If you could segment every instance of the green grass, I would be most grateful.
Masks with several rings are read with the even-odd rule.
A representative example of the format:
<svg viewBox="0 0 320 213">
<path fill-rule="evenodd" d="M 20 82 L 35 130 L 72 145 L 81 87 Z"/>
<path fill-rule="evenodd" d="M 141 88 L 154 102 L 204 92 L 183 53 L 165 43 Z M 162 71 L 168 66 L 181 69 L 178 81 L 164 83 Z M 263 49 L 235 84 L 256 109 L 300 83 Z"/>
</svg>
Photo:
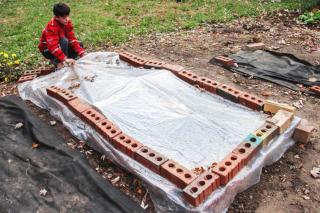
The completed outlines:
<svg viewBox="0 0 320 213">
<path fill-rule="evenodd" d="M 83 41 L 85 45 L 96 47 L 106 43 L 115 45 L 124 42 L 133 36 L 146 34 L 152 32 L 166 32 L 181 29 L 192 29 L 203 23 L 223 22 L 227 22 L 239 17 L 246 16 L 257 16 L 263 12 L 286 8 L 291 9 L 300 8 L 300 0 L 282 0 L 281 3 L 271 3 L 271 1 L 266 1 L 262 4 L 260 0 L 187 0 L 182 3 L 177 3 L 173 0 L 78 0 L 76 1 L 64 1 L 71 6 L 71 17 L 75 26 L 75 31 L 78 38 Z M 11 53 L 15 53 L 21 58 L 23 62 L 29 66 L 36 66 L 42 58 L 37 48 L 40 35 L 43 28 L 52 16 L 52 6 L 57 1 L 45 0 L 0 0 L 0 51 L 7 51 Z"/>
</svg>

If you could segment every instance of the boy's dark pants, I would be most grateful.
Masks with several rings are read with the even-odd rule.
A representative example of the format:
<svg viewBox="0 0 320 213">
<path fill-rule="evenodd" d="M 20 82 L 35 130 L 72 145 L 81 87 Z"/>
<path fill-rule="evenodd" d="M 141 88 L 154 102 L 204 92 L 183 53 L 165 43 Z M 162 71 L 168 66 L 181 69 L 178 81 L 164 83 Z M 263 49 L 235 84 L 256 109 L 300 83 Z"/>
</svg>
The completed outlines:
<svg viewBox="0 0 320 213">
<path fill-rule="evenodd" d="M 75 59 L 78 55 L 72 48 L 69 43 L 68 39 L 67 38 L 63 38 L 59 40 L 60 46 L 60 47 L 63 52 L 67 57 L 67 58 L 71 58 Z M 42 52 L 42 55 L 46 58 L 52 61 L 53 64 L 56 65 L 60 62 L 52 53 L 47 50 L 46 50 Z M 81 42 L 79 42 L 80 46 L 83 47 L 83 43 Z"/>
</svg>

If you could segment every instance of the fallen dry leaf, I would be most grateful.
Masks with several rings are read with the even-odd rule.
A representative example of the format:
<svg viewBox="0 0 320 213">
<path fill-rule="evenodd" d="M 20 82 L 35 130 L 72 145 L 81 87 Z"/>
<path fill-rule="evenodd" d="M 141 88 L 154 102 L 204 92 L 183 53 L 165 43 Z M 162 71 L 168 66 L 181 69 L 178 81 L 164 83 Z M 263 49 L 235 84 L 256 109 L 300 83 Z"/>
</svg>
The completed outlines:
<svg viewBox="0 0 320 213">
<path fill-rule="evenodd" d="M 35 143 L 32 143 L 32 149 L 35 149 L 39 147 L 39 144 Z"/>
<path fill-rule="evenodd" d="M 19 128 L 23 127 L 23 123 L 20 122 L 15 125 L 15 129 L 19 129 Z"/>
<path fill-rule="evenodd" d="M 140 205 L 145 211 L 148 207 L 148 204 L 146 204 L 147 199 L 148 191 L 147 191 L 142 200 Z"/>
<path fill-rule="evenodd" d="M 43 189 L 41 189 L 39 194 L 41 195 L 39 196 L 44 196 L 45 197 L 48 193 L 48 192 L 44 187 Z"/>
<path fill-rule="evenodd" d="M 320 178 L 320 167 L 313 167 L 313 168 L 310 172 L 312 177 L 316 179 Z"/>
<path fill-rule="evenodd" d="M 301 149 L 305 150 L 305 148 L 304 144 L 300 144 L 299 147 Z"/>
<path fill-rule="evenodd" d="M 143 194 L 142 193 L 142 189 L 141 188 L 137 188 L 137 190 L 136 190 L 139 195 Z"/>
<path fill-rule="evenodd" d="M 111 180 L 112 185 L 113 184 L 117 183 L 120 179 L 120 177 L 118 175 L 117 177 Z"/>
<path fill-rule="evenodd" d="M 310 200 L 310 197 L 306 195 L 301 196 L 306 200 Z"/>
</svg>

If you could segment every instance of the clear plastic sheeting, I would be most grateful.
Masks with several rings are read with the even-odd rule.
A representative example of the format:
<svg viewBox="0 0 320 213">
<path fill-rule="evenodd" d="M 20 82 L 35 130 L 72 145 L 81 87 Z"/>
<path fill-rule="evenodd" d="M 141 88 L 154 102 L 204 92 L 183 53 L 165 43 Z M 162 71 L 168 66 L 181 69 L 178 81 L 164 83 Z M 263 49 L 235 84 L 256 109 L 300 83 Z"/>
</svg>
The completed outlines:
<svg viewBox="0 0 320 213">
<path fill-rule="evenodd" d="M 66 127 L 76 136 L 80 139 L 88 142 L 92 146 L 129 171 L 143 179 L 149 186 L 151 196 L 158 211 L 197 211 L 220 212 L 228 207 L 237 193 L 258 182 L 262 167 L 275 161 L 294 143 L 290 138 L 294 127 L 300 119 L 296 117 L 291 128 L 258 154 L 256 160 L 244 169 L 226 186 L 217 190 L 200 207 L 194 208 L 185 202 L 182 197 L 182 191 L 166 180 L 115 149 L 90 127 L 84 123 L 70 111 L 60 102 L 48 96 L 45 88 L 54 85 L 67 89 L 71 87 L 77 96 L 95 106 L 109 119 L 117 125 L 125 133 L 173 160 L 190 169 L 201 166 L 206 167 L 213 163 L 221 160 L 240 143 L 243 138 L 264 123 L 264 115 L 228 101 L 218 96 L 201 91 L 179 79 L 170 72 L 165 70 L 151 70 L 134 68 L 119 60 L 118 53 L 98 52 L 89 54 L 77 61 L 74 67 L 62 69 L 56 72 L 19 85 L 18 89 L 21 97 L 26 100 L 30 100 L 38 106 L 49 110 L 52 115 L 61 120 Z"/>
</svg>

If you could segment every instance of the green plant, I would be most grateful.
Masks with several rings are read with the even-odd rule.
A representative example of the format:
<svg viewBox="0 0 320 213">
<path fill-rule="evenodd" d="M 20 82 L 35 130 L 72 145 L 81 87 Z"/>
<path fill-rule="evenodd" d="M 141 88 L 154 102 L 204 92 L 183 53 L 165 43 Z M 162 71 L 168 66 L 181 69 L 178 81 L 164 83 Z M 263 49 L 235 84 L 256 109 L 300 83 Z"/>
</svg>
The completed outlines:
<svg viewBox="0 0 320 213">
<path fill-rule="evenodd" d="M 312 8 L 313 7 L 317 5 L 319 5 L 320 1 L 320 0 L 300 0 L 301 4 L 301 10 L 304 11 L 305 11 Z"/>
<path fill-rule="evenodd" d="M 20 61 L 15 53 L 12 54 L 2 51 L 0 53 L 0 82 L 6 82 L 10 81 L 15 80 L 18 78 L 20 69 L 19 70 Z"/>
<path fill-rule="evenodd" d="M 298 17 L 298 20 L 303 22 L 305 24 L 314 24 L 320 22 L 320 10 L 319 10 L 315 12 L 306 12 Z"/>
</svg>

